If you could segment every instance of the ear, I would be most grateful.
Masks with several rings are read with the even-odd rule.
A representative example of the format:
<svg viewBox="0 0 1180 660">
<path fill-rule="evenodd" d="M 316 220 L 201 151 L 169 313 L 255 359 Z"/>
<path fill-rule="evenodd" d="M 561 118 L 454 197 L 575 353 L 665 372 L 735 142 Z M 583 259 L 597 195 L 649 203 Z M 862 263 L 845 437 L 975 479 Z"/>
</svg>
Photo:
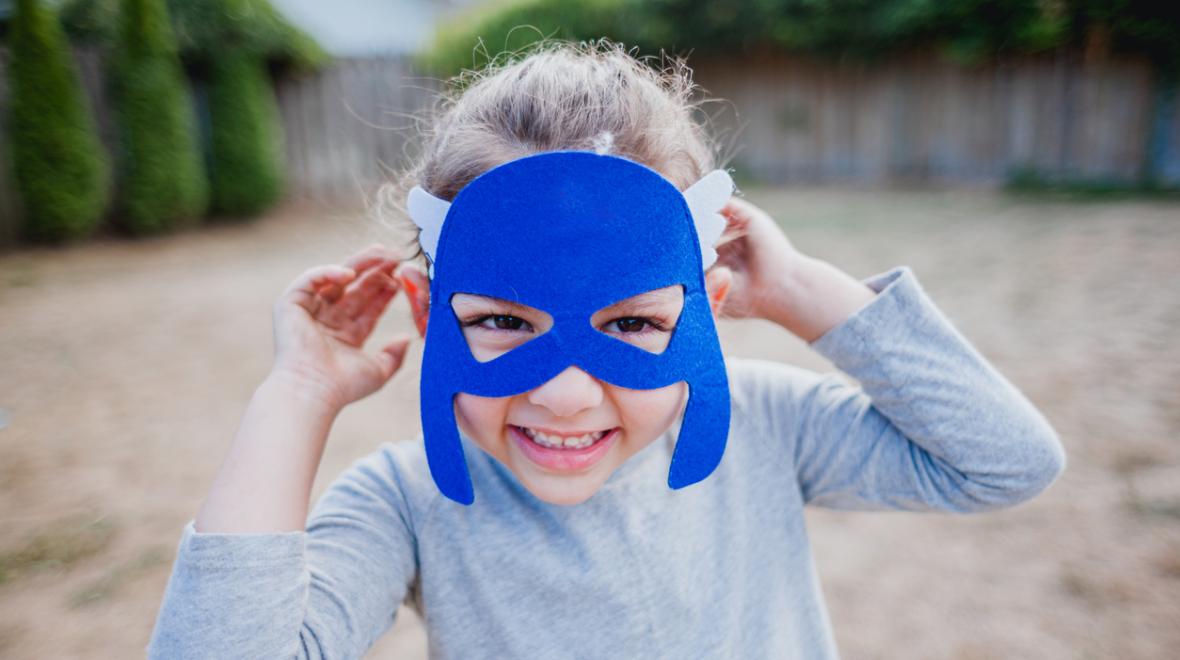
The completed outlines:
<svg viewBox="0 0 1180 660">
<path fill-rule="evenodd" d="M 411 314 L 420 336 L 424 339 L 430 306 L 430 282 L 426 275 L 417 267 L 407 264 L 402 264 L 395 273 L 410 303 Z"/>
<path fill-rule="evenodd" d="M 718 317 L 723 307 L 733 281 L 733 273 L 728 267 L 719 265 L 712 268 L 705 273 L 705 285 L 713 315 Z"/>
</svg>

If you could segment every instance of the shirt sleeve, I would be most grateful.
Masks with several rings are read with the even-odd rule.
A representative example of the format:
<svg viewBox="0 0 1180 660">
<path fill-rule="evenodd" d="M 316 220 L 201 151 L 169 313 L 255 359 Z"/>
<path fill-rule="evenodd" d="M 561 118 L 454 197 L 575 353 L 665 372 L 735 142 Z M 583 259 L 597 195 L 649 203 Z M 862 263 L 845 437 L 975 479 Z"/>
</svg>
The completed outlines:
<svg viewBox="0 0 1180 660">
<path fill-rule="evenodd" d="M 191 519 L 183 530 L 178 552 L 148 649 L 148 658 L 360 658 L 390 625 L 415 576 L 417 561 L 410 511 L 397 485 L 389 454 L 384 449 L 357 461 L 331 484 L 309 516 L 306 531 L 279 533 L 197 533 Z"/>
<path fill-rule="evenodd" d="M 1064 470 L 1065 456 L 1057 434 L 1041 413 L 959 333 L 925 293 L 910 268 L 903 265 L 864 281 L 878 294 L 866 306 L 809 345 L 860 384 L 848 385 L 838 374 L 812 375 L 796 408 L 795 464 L 800 489 L 805 501 L 830 508 L 983 511 L 1020 503 L 1045 489 Z"/>
</svg>

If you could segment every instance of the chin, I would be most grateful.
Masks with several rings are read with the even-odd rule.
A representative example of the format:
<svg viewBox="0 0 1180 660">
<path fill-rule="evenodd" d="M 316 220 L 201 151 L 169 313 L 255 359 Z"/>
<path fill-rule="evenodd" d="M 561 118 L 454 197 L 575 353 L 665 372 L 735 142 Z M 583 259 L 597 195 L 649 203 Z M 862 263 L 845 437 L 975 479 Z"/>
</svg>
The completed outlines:
<svg viewBox="0 0 1180 660">
<path fill-rule="evenodd" d="M 578 477 L 560 476 L 547 476 L 538 480 L 534 479 L 522 480 L 523 486 L 538 499 L 549 504 L 564 506 L 573 506 L 581 504 L 590 499 L 602 486 L 603 480 L 583 475 Z"/>
</svg>

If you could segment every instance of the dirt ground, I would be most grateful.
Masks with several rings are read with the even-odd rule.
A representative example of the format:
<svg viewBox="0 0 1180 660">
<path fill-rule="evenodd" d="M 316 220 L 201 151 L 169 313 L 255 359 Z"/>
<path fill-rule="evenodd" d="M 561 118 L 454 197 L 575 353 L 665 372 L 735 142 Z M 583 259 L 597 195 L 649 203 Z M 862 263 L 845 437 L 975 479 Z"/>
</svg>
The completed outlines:
<svg viewBox="0 0 1180 660">
<path fill-rule="evenodd" d="M 748 196 L 776 214 L 798 247 L 862 278 L 905 263 L 966 337 L 1041 408 L 1063 437 L 1070 465 L 1062 479 L 1034 501 L 1007 511 L 972 516 L 811 511 L 808 525 L 839 645 L 847 658 L 1169 658 L 1180 648 L 1180 280 L 1180 205 L 1145 201 L 1087 203 L 1021 199 L 985 191 L 901 192 L 816 190 L 751 190 Z M 60 250 L 29 250 L 0 256 L 0 656 L 7 658 L 141 658 L 152 628 L 183 525 L 195 514 L 250 396 L 271 365 L 270 304 L 288 281 L 307 266 L 335 261 L 386 233 L 357 214 L 292 203 L 254 224 L 213 226 L 165 238 L 134 242 L 106 240 Z M 334 429 L 316 482 L 315 499 L 348 464 L 384 441 L 416 434 L 418 351 L 385 390 L 345 410 Z M 725 322 L 721 334 L 728 354 L 787 361 L 820 370 L 833 368 L 786 332 L 761 322 Z M 406 610 L 369 656 L 426 658 L 425 634 L 413 614 Z M 409 330 L 403 301 L 399 300 L 377 335 Z"/>
</svg>

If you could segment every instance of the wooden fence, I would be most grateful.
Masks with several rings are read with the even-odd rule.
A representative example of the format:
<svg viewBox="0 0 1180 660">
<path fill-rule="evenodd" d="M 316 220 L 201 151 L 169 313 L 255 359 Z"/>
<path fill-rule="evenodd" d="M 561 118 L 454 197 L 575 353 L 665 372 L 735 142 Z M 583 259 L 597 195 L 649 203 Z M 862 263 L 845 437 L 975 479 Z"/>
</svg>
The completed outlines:
<svg viewBox="0 0 1180 660">
<path fill-rule="evenodd" d="M 413 73 L 403 57 L 375 57 L 359 59 L 337 59 L 332 67 L 315 75 L 284 79 L 278 83 L 276 90 L 285 129 L 289 184 L 293 193 L 321 199 L 330 199 L 348 196 L 357 199 L 407 163 L 420 133 L 418 122 L 437 94 L 439 86 L 435 81 Z"/>
<path fill-rule="evenodd" d="M 1056 177 L 1133 181 L 1141 177 L 1150 152 L 1155 160 L 1155 171 L 1165 183 L 1180 184 L 1180 105 L 1161 95 L 1149 65 L 1138 60 L 1081 61 L 1067 54 L 1050 57 L 1012 59 L 983 67 L 962 67 L 930 58 L 899 59 L 880 64 L 831 64 L 797 57 L 733 60 L 716 59 L 695 61 L 696 79 L 712 96 L 726 99 L 713 125 L 729 144 L 730 164 L 751 178 L 774 182 L 932 182 L 997 183 L 1023 170 Z M 402 57 L 342 58 L 317 74 L 281 79 L 275 88 L 284 125 L 290 193 L 324 199 L 358 199 L 408 160 L 420 131 L 415 120 L 433 99 L 439 84 L 414 73 Z M 101 64 L 96 54 L 80 52 L 77 57 L 104 142 L 110 147 L 115 135 L 101 82 Z M 15 197 L 5 162 L 0 162 L 0 246 L 13 243 L 17 225 Z M 4 109 L 4 57 L 0 52 L 0 109 Z M 199 115 L 205 120 L 201 88 L 193 94 Z M 0 130 L 0 154 L 6 147 Z"/>
<path fill-rule="evenodd" d="M 697 79 L 711 94 L 729 101 L 717 122 L 726 134 L 741 126 L 734 139 L 734 163 L 756 178 L 779 182 L 820 181 L 858 181 L 876 183 L 895 181 L 999 182 L 1021 171 L 1062 178 L 1134 181 L 1143 173 L 1150 144 L 1154 143 L 1157 175 L 1165 182 L 1180 185 L 1180 113 L 1175 103 L 1163 103 L 1149 65 L 1133 60 L 1080 61 L 1067 54 L 1054 57 L 1012 59 L 984 67 L 964 67 L 930 58 L 903 59 L 877 65 L 824 64 L 802 58 L 782 57 L 753 61 L 704 61 L 696 67 Z"/>
<path fill-rule="evenodd" d="M 7 70 L 7 53 L 0 49 L 0 71 L 6 75 L 0 75 L 0 249 L 13 244 L 17 241 L 18 221 L 18 203 L 16 199 L 16 192 L 13 188 L 10 172 L 11 168 L 8 145 L 8 134 L 6 126 L 7 116 L 8 83 Z"/>
</svg>

